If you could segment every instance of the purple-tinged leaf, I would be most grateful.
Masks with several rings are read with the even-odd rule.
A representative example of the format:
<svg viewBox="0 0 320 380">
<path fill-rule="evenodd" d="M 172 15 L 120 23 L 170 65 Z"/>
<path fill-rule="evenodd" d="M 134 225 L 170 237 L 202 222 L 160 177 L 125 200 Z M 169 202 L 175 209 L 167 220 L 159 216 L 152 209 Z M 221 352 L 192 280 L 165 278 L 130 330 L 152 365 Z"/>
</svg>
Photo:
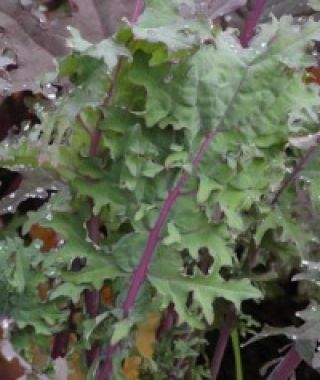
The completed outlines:
<svg viewBox="0 0 320 380">
<path fill-rule="evenodd" d="M 29 198 L 35 198 L 44 199 L 48 197 L 48 190 L 52 190 L 55 191 L 63 189 L 66 185 L 54 175 L 42 169 L 32 170 L 34 169 L 29 170 L 25 169 L 19 172 L 22 176 L 22 180 L 20 185 L 16 191 L 11 193 L 0 200 L 0 215 L 11 213 L 15 213 L 19 205 L 24 201 Z"/>
</svg>

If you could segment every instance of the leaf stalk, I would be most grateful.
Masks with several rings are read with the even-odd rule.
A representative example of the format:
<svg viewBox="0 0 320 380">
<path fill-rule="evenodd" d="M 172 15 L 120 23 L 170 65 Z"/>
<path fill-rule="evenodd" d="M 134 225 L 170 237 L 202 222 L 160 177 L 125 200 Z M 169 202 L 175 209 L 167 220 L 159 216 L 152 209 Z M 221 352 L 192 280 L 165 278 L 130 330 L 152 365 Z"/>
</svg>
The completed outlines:
<svg viewBox="0 0 320 380">
<path fill-rule="evenodd" d="M 219 337 L 211 364 L 211 380 L 217 380 L 220 370 L 222 362 L 227 345 L 230 336 L 232 331 L 236 316 L 234 309 L 230 308 L 226 314 L 225 321 L 220 331 Z"/>
<path fill-rule="evenodd" d="M 219 338 L 213 357 L 211 365 L 212 371 L 212 375 L 211 379 L 216 380 L 219 373 L 222 361 L 229 337 L 232 331 L 232 325 L 234 320 L 236 316 L 234 310 L 230 310 L 227 316 L 224 324 L 220 332 Z M 255 6 L 249 15 L 246 21 L 243 29 L 240 35 L 240 42 L 243 48 L 249 47 L 250 42 L 254 34 L 255 30 L 263 11 L 264 7 L 266 3 L 266 0 L 256 0 Z"/>
<path fill-rule="evenodd" d="M 253 36 L 257 25 L 261 16 L 266 3 L 266 0 L 256 0 L 256 2 L 255 6 L 251 12 L 246 20 L 245 25 L 240 35 L 240 40 L 241 44 L 244 48 L 248 48 L 251 40 Z"/>
<path fill-rule="evenodd" d="M 318 138 L 316 142 L 316 145 L 311 146 L 297 164 L 292 172 L 289 177 L 286 178 L 281 185 L 279 189 L 278 189 L 270 203 L 272 207 L 273 206 L 277 203 L 279 198 L 282 194 L 290 185 L 300 173 L 313 156 L 318 148 L 320 144 L 320 138 Z"/>
<path fill-rule="evenodd" d="M 285 380 L 289 379 L 301 362 L 302 360 L 300 356 L 296 350 L 294 346 L 291 347 L 291 348 L 284 357 L 281 361 L 279 365 L 275 368 L 269 376 L 267 380 Z"/>
</svg>

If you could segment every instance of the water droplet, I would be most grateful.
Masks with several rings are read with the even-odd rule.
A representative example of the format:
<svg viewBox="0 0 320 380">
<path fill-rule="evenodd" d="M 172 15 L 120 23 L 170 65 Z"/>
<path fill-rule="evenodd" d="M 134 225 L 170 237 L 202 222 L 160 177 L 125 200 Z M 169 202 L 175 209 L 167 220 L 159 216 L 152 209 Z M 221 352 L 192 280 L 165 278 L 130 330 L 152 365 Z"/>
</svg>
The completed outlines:
<svg viewBox="0 0 320 380">
<path fill-rule="evenodd" d="M 169 74 L 164 78 L 164 82 L 165 84 L 169 84 L 172 80 L 173 79 L 173 75 L 171 73 Z"/>
<path fill-rule="evenodd" d="M 41 250 L 42 245 L 43 244 L 39 242 L 35 242 L 34 245 L 35 248 L 39 250 L 40 248 Z"/>
<path fill-rule="evenodd" d="M 40 194 L 44 192 L 45 191 L 44 188 L 40 187 L 37 187 L 36 189 L 36 193 Z"/>
<path fill-rule="evenodd" d="M 155 36 L 156 33 L 155 32 L 153 29 L 150 28 L 146 30 L 149 35 L 151 36 Z"/>
<path fill-rule="evenodd" d="M 51 221 L 53 219 L 53 215 L 50 213 L 48 213 L 45 218 L 46 220 Z"/>
<path fill-rule="evenodd" d="M 54 93 L 49 93 L 51 94 L 47 94 L 47 98 L 51 100 L 55 100 L 56 98 L 56 94 Z"/>
<path fill-rule="evenodd" d="M 10 194 L 9 195 L 10 200 L 11 199 L 15 198 L 16 194 L 14 192 Z"/>
<path fill-rule="evenodd" d="M 296 335 L 292 335 L 291 338 L 291 339 L 295 341 L 296 339 L 297 341 L 297 336 Z"/>
<path fill-rule="evenodd" d="M 9 205 L 7 208 L 8 213 L 9 212 L 13 212 L 14 210 L 14 206 L 13 205 Z"/>
<path fill-rule="evenodd" d="M 121 20 L 123 22 L 126 24 L 130 24 L 130 22 L 127 17 L 122 17 Z"/>
<path fill-rule="evenodd" d="M 56 275 L 56 274 L 55 270 L 50 270 L 48 273 L 48 277 L 55 277 Z"/>
<path fill-rule="evenodd" d="M 8 87 L 4 87 L 1 92 L 2 92 L 2 95 L 5 96 L 9 95 L 10 93 L 10 88 Z"/>
<path fill-rule="evenodd" d="M 46 19 L 45 15 L 41 14 L 39 18 L 39 20 L 40 24 L 44 24 L 47 23 L 47 17 Z"/>
<path fill-rule="evenodd" d="M 51 100 L 55 100 L 57 97 L 57 90 L 55 86 L 54 86 L 50 83 L 46 83 L 44 87 L 44 88 L 43 92 L 46 97 Z"/>
<path fill-rule="evenodd" d="M 65 240 L 64 239 L 60 239 L 57 245 L 59 247 L 61 247 L 65 242 Z"/>
<path fill-rule="evenodd" d="M 23 131 L 25 131 L 25 132 L 29 130 L 31 126 L 31 125 L 29 122 L 27 123 L 23 126 Z"/>
</svg>

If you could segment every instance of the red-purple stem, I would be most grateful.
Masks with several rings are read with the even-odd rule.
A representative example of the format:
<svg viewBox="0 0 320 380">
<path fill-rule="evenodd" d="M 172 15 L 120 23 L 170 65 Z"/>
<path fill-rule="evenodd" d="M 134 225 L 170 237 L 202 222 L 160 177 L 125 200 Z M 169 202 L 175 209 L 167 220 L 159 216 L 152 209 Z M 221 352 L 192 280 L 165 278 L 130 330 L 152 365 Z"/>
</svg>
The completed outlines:
<svg viewBox="0 0 320 380">
<path fill-rule="evenodd" d="M 224 355 L 227 345 L 230 336 L 232 331 L 236 316 L 234 309 L 230 308 L 227 313 L 226 318 L 225 316 L 225 321 L 220 331 L 219 337 L 211 364 L 211 380 L 216 380 L 220 371 L 221 366 Z"/>
<path fill-rule="evenodd" d="M 236 317 L 234 310 L 231 308 L 227 315 L 223 326 L 220 332 L 219 339 L 216 347 L 214 353 L 211 365 L 212 371 L 212 375 L 211 379 L 216 380 L 220 370 L 225 350 L 230 336 L 232 331 L 232 326 Z M 263 11 L 264 7 L 266 3 L 266 0 L 256 0 L 255 7 L 251 11 L 246 21 L 243 29 L 240 35 L 240 42 L 243 48 L 249 47 L 250 42 L 254 34 L 255 30 Z"/>
<path fill-rule="evenodd" d="M 305 166 L 313 156 L 319 147 L 320 142 L 320 138 L 318 138 L 316 142 L 316 145 L 310 147 L 305 154 L 300 160 L 290 175 L 285 179 L 276 193 L 270 203 L 273 207 L 276 204 L 279 198 L 282 194 L 294 180 L 304 168 Z"/>
<path fill-rule="evenodd" d="M 117 351 L 118 351 L 119 346 L 120 345 L 116 344 L 114 345 L 110 345 L 107 349 L 105 356 L 105 359 L 98 371 L 96 375 L 96 376 L 95 380 L 109 380 L 111 376 L 113 368 L 113 358 Z"/>
<path fill-rule="evenodd" d="M 302 360 L 299 354 L 293 346 L 288 352 L 271 374 L 268 378 L 268 380 L 285 380 L 289 378 L 293 373 Z M 275 205 L 281 195 L 294 180 L 297 176 L 304 168 L 308 161 L 312 158 L 320 144 L 320 137 L 316 142 L 317 144 L 309 148 L 304 156 L 300 160 L 291 174 L 282 184 L 271 201 L 271 205 Z"/>
<path fill-rule="evenodd" d="M 179 179 L 175 187 L 169 191 L 167 198 L 164 203 L 154 226 L 151 230 L 144 251 L 143 256 L 137 268 L 133 273 L 127 296 L 122 306 L 123 314 L 125 318 L 128 316 L 131 309 L 135 303 L 142 285 L 145 280 L 153 255 L 160 241 L 160 234 L 163 227 L 172 208 L 181 194 L 181 191 L 188 181 L 191 175 L 197 168 L 204 154 L 219 131 L 214 130 L 204 138 L 192 162 L 192 173 L 184 172 Z"/>
<path fill-rule="evenodd" d="M 137 0 L 135 6 L 133 14 L 131 18 L 131 23 L 135 24 L 138 20 L 143 11 L 144 5 L 144 1 L 142 0 Z"/>
<path fill-rule="evenodd" d="M 246 20 L 245 25 L 240 35 L 240 39 L 241 45 L 245 48 L 249 47 L 250 42 L 254 34 L 255 30 L 256 27 L 262 14 L 264 7 L 266 3 L 266 0 L 256 0 L 256 2 L 255 6 L 251 12 Z"/>
<path fill-rule="evenodd" d="M 289 379 L 301 362 L 302 360 L 300 356 L 296 350 L 294 346 L 291 347 L 291 348 L 284 357 L 281 361 L 279 365 L 276 366 L 276 367 L 269 376 L 267 380 L 285 380 Z"/>
<path fill-rule="evenodd" d="M 85 293 L 85 299 L 86 309 L 91 319 L 97 316 L 99 307 L 100 295 L 99 291 L 95 290 L 87 290 Z M 88 234 L 90 238 L 95 244 L 99 243 L 101 238 L 100 233 L 100 220 L 98 216 L 94 215 L 93 210 L 93 201 L 94 200 L 90 199 L 91 209 L 91 216 L 88 222 L 87 221 L 87 226 Z M 90 149 L 89 153 L 91 157 L 97 157 L 99 153 L 99 146 L 101 138 L 101 130 L 97 129 L 91 135 Z"/>
<path fill-rule="evenodd" d="M 85 302 L 86 310 L 88 314 L 91 319 L 95 318 L 98 315 L 100 303 L 100 294 L 99 290 L 86 290 L 84 294 L 84 298 Z M 100 232 L 100 220 L 98 216 L 94 215 L 93 210 L 94 203 L 92 199 L 90 199 L 91 209 L 91 216 L 87 223 L 87 228 L 89 237 L 95 244 L 99 244 L 101 239 Z M 91 134 L 91 138 L 89 154 L 92 157 L 97 157 L 99 153 L 99 146 L 101 138 L 101 130 L 95 128 L 95 131 Z M 95 342 L 90 349 L 86 351 L 86 356 L 87 366 L 90 367 L 99 355 L 100 351 L 100 348 Z"/>
<path fill-rule="evenodd" d="M 95 378 L 98 380 L 108 380 L 112 373 L 113 367 L 113 358 L 118 349 L 118 344 L 108 346 L 105 356 L 105 360 L 98 369 Z M 116 85 L 123 63 L 123 59 L 120 59 L 116 68 L 115 72 L 105 103 L 106 106 L 110 106 L 113 96 Z M 143 11 L 144 5 L 144 0 L 136 0 L 135 7 L 131 19 L 131 23 L 136 23 Z M 92 141 L 96 141 L 96 146 L 91 146 L 91 152 L 98 152 L 98 148 L 101 137 L 101 130 L 97 129 L 92 140 Z"/>
</svg>

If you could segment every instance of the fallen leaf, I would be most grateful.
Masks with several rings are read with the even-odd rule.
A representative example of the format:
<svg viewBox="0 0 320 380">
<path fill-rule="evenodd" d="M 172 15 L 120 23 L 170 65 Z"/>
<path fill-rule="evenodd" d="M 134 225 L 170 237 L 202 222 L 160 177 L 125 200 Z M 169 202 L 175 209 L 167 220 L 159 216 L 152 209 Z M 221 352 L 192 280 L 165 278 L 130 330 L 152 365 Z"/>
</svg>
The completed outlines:
<svg viewBox="0 0 320 380">
<path fill-rule="evenodd" d="M 141 358 L 137 356 L 133 356 L 126 359 L 123 366 L 123 371 L 125 376 L 127 380 L 139 380 L 139 369 L 141 362 Z"/>
<path fill-rule="evenodd" d="M 154 344 L 156 341 L 156 332 L 159 325 L 160 319 L 159 314 L 154 313 L 149 315 L 145 321 L 138 323 L 137 328 L 135 339 L 135 344 L 137 349 L 142 356 L 147 359 L 151 360 L 154 352 Z"/>
</svg>

